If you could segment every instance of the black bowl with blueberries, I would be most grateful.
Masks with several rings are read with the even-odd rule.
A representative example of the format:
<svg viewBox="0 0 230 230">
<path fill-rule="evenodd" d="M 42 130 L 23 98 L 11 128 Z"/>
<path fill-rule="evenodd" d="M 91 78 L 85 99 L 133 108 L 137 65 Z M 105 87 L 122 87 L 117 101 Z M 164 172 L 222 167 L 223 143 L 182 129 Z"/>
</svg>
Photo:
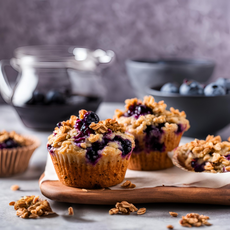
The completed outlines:
<svg viewBox="0 0 230 230">
<path fill-rule="evenodd" d="M 204 85 L 196 81 L 192 80 L 186 80 L 180 85 L 177 83 L 170 82 L 158 87 L 154 87 L 146 89 L 147 93 L 153 96 L 156 101 L 164 100 L 168 107 L 168 108 L 173 107 L 181 111 L 185 111 L 190 122 L 191 128 L 186 132 L 186 136 L 202 138 L 210 134 L 214 134 L 226 126 L 230 123 L 230 80 L 225 78 L 220 78 L 215 82 L 213 82 L 207 85 Z"/>
<path fill-rule="evenodd" d="M 140 58 L 130 60 L 132 59 L 126 61 L 126 70 L 131 84 L 134 89 L 137 96 L 141 98 L 146 94 L 145 88 L 150 86 L 153 87 L 157 87 L 166 83 L 173 81 L 177 82 L 181 85 L 185 78 L 195 80 L 203 83 L 208 81 L 214 71 L 215 65 L 214 61 L 201 59 L 190 59 L 178 58 L 180 59 L 172 58 L 161 58 L 157 59 L 145 58 Z"/>
</svg>

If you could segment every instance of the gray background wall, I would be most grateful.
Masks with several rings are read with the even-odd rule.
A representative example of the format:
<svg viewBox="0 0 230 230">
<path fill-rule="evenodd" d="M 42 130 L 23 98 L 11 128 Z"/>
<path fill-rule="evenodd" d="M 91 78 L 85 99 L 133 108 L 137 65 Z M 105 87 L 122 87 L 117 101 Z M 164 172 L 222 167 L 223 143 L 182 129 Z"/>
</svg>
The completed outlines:
<svg viewBox="0 0 230 230">
<path fill-rule="evenodd" d="M 230 57 L 230 0 L 169 0 L 165 1 L 159 0 L 115 0 L 111 1 L 107 0 L 45 0 L 0 0 L 0 59 L 7 59 L 13 57 L 13 50 L 19 46 L 49 44 L 73 44 L 83 47 L 109 49 L 114 50 L 117 55 L 116 63 L 111 67 L 103 72 L 103 77 L 108 88 L 107 101 L 122 101 L 126 98 L 134 96 L 134 93 L 130 85 L 125 72 L 124 62 L 126 58 L 141 57 L 190 57 L 207 58 L 215 60 L 218 66 L 212 78 L 223 77 L 229 77 L 230 67 L 229 63 Z"/>
</svg>

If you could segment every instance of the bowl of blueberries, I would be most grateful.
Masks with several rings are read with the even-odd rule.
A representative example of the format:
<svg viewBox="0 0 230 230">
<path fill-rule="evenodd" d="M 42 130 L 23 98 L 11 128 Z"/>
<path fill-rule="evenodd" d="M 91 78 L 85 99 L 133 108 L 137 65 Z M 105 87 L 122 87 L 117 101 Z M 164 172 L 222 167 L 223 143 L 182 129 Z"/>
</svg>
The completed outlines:
<svg viewBox="0 0 230 230">
<path fill-rule="evenodd" d="M 185 78 L 195 80 L 203 83 L 208 81 L 211 76 L 213 72 L 215 67 L 215 63 L 211 60 L 197 59 L 153 59 L 140 58 L 136 59 L 130 59 L 126 61 L 126 70 L 131 84 L 134 89 L 138 97 L 142 98 L 146 94 L 145 89 L 150 86 L 153 87 L 157 86 L 162 85 L 168 82 L 174 81 L 181 84 Z"/>
<path fill-rule="evenodd" d="M 154 97 L 156 101 L 164 100 L 168 107 L 168 108 L 173 107 L 185 112 L 190 123 L 191 127 L 186 133 L 187 136 L 202 138 L 210 134 L 214 134 L 226 126 L 230 123 L 230 79 L 224 78 L 220 78 L 213 82 L 206 85 L 202 84 L 195 80 L 184 80 L 182 84 L 180 84 L 177 82 L 169 82 L 162 85 L 149 88 L 146 89 L 146 92 Z"/>
</svg>

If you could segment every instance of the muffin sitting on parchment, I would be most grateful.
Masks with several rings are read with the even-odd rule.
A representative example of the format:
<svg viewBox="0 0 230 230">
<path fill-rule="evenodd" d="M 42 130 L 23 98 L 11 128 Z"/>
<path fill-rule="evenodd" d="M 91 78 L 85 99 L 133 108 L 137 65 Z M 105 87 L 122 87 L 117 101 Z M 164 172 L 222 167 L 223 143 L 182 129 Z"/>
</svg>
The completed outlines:
<svg viewBox="0 0 230 230">
<path fill-rule="evenodd" d="M 67 186 L 83 188 L 96 188 L 113 186 L 122 182 L 124 178 L 132 151 L 135 145 L 133 136 L 125 133 L 125 129 L 123 125 L 118 124 L 116 120 L 108 119 L 104 121 L 100 121 L 96 113 L 90 111 L 82 110 L 79 113 L 79 118 L 75 116 L 71 116 L 70 120 L 65 121 L 58 123 L 58 127 L 56 127 L 52 135 L 50 135 L 47 147 L 49 152 L 57 174 L 60 181 Z"/>
<path fill-rule="evenodd" d="M 167 153 L 177 147 L 184 132 L 188 130 L 190 126 L 186 116 L 185 112 L 180 112 L 170 107 L 170 111 L 166 110 L 167 105 L 162 101 L 157 103 L 152 96 L 145 96 L 143 102 L 136 98 L 132 99 L 128 99 L 124 102 L 126 103 L 125 111 L 116 110 L 115 117 L 119 124 L 123 124 L 126 128 L 126 131 L 135 136 L 135 147 L 132 154 L 128 168 L 135 170 L 158 170 L 173 167 L 172 160 L 168 157 Z"/>
<path fill-rule="evenodd" d="M 36 148 L 38 147 L 40 143 L 39 140 L 33 137 L 20 135 L 14 131 L 8 132 L 4 130 L 0 132 L 0 177 L 5 177 L 24 172 L 27 168 L 31 157 Z"/>
<path fill-rule="evenodd" d="M 186 170 L 186 171 L 205 172 L 217 173 L 220 172 L 230 172 L 230 141 L 222 141 L 220 136 L 215 137 L 210 135 L 204 140 L 200 140 L 196 139 L 191 142 L 181 146 L 174 150 L 173 163 L 180 168 Z"/>
</svg>

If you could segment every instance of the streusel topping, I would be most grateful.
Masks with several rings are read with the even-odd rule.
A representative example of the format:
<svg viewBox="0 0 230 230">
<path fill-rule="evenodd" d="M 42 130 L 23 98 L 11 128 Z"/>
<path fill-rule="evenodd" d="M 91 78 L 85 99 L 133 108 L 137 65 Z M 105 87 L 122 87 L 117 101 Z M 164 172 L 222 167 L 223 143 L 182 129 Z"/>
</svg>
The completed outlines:
<svg viewBox="0 0 230 230">
<path fill-rule="evenodd" d="M 199 172 L 205 171 L 214 173 L 219 172 L 223 172 L 230 171 L 230 141 L 222 141 L 220 136 L 213 136 L 209 135 L 205 140 L 200 140 L 196 139 L 193 141 L 177 148 L 175 151 L 178 155 L 179 160 L 183 163 L 186 168 Z"/>
<path fill-rule="evenodd" d="M 68 153 L 73 154 L 86 154 L 88 160 L 95 163 L 100 156 L 100 151 L 103 150 L 103 154 L 106 154 L 109 150 L 114 149 L 114 153 L 121 153 L 125 155 L 131 152 L 132 148 L 134 147 L 134 143 L 133 136 L 125 133 L 125 129 L 123 125 L 118 123 L 116 120 L 108 119 L 103 121 L 99 121 L 99 117 L 93 112 L 88 112 L 85 110 L 80 110 L 79 113 L 79 118 L 75 116 L 71 116 L 69 120 L 60 123 L 59 122 L 52 135 L 49 136 L 47 148 L 51 154 L 58 149 L 58 153 L 64 154 Z"/>
<path fill-rule="evenodd" d="M 18 147 L 27 146 L 29 144 L 26 138 L 25 138 L 14 131 L 8 132 L 5 130 L 4 130 L 0 132 L 0 149 L 10 148 L 14 148 Z"/>
<path fill-rule="evenodd" d="M 176 131 L 179 129 L 183 129 L 184 132 L 190 128 L 189 122 L 186 118 L 186 115 L 184 111 L 180 112 L 176 109 L 170 107 L 170 111 L 166 110 L 167 105 L 163 102 L 165 101 L 156 102 L 152 96 L 145 96 L 143 101 L 136 99 L 138 98 L 128 99 L 125 101 L 126 105 L 125 107 L 126 109 L 124 112 L 120 110 L 115 110 L 115 118 L 121 123 L 125 125 L 132 134 L 139 134 L 143 132 L 148 126 L 157 126 L 163 123 L 165 127 L 162 127 L 162 130 L 166 129 L 170 129 Z"/>
</svg>

